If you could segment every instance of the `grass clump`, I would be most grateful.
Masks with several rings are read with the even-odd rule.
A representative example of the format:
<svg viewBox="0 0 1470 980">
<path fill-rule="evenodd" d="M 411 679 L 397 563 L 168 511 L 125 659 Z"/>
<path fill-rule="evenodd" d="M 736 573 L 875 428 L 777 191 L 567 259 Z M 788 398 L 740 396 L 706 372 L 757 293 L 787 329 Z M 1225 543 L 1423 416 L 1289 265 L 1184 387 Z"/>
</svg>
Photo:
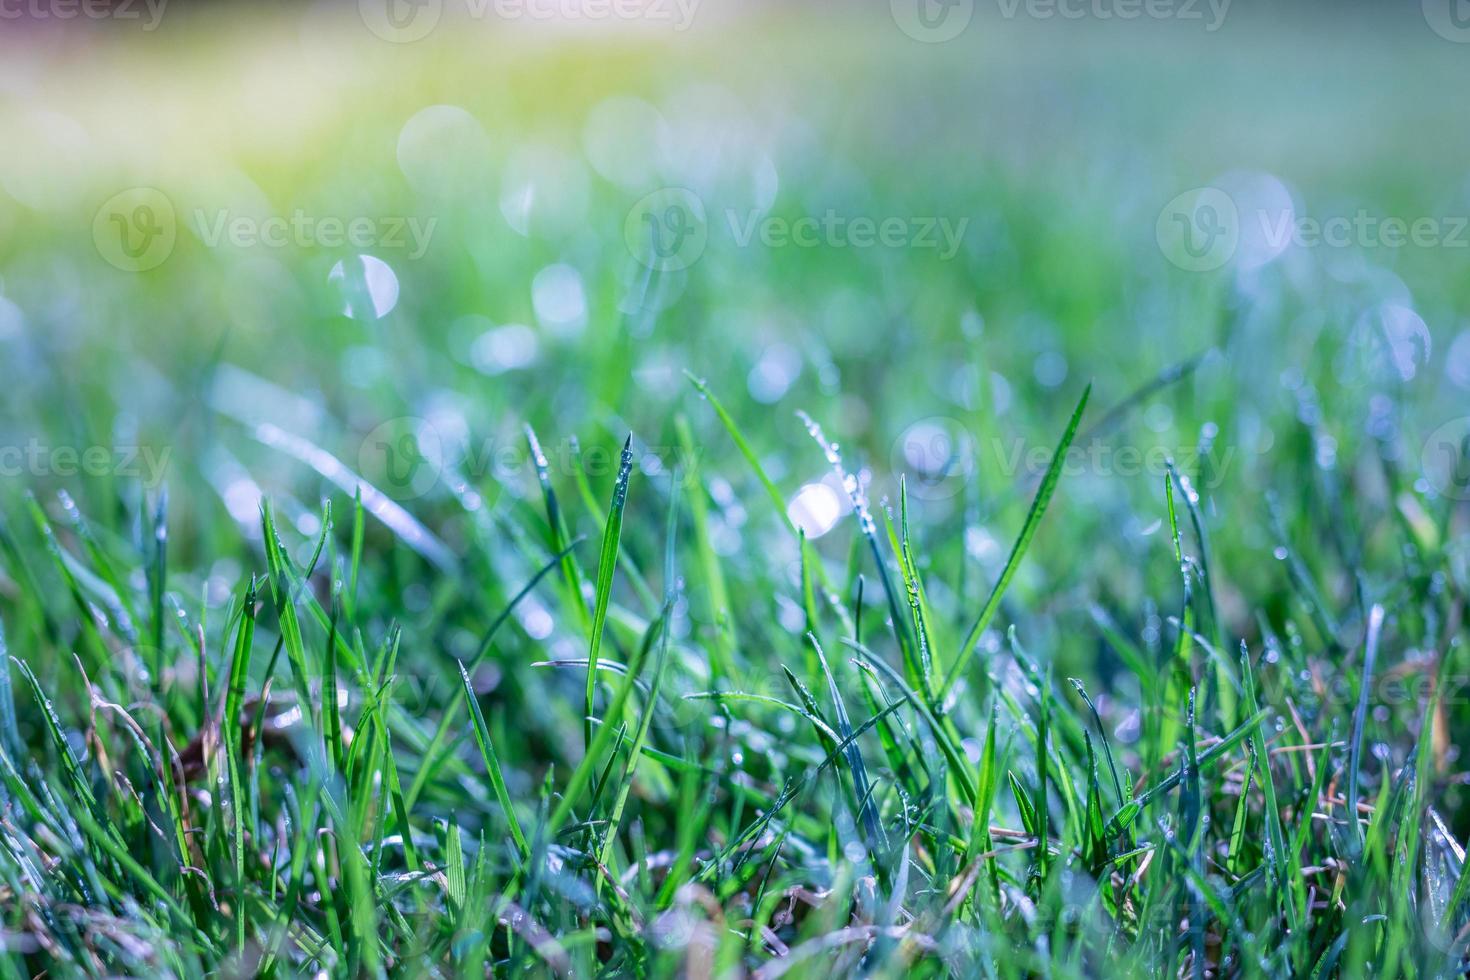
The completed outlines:
<svg viewBox="0 0 1470 980">
<path fill-rule="evenodd" d="M 1193 40 L 1140 19 L 1054 45 L 1048 21 L 923 45 L 881 8 L 831 45 L 831 14 L 772 5 L 675 44 L 625 36 L 543 47 L 450 29 L 408 45 L 370 35 L 351 8 L 342 38 L 315 4 L 305 23 L 263 15 L 255 31 L 170 32 L 108 50 L 106 86 L 86 86 L 82 65 L 0 57 L 0 130 L 72 158 L 57 166 L 0 166 L 0 976 L 1445 977 L 1465 972 L 1470 949 L 1465 614 L 1470 575 L 1464 396 L 1470 377 L 1463 256 L 1446 248 L 1242 247 L 1217 270 L 1194 271 L 1162 242 L 1168 201 L 1219 176 L 1240 201 L 1430 217 L 1463 191 L 1462 52 L 1422 23 L 1351 34 L 1334 14 L 1277 37 L 1249 18 Z M 434 222 L 423 248 L 207 243 L 193 227 L 295 214 Z M 99 252 L 97 209 L 126 179 L 172 200 L 180 224 L 168 257 L 134 272 Z M 825 214 L 912 230 L 908 246 L 765 235 L 775 228 L 837 227 Z M 694 247 L 651 269 L 640 234 L 659 227 Z M 944 218 L 965 232 L 947 258 L 916 242 Z M 673 221 L 667 190 L 700 198 L 706 227 Z"/>
<path fill-rule="evenodd" d="M 1198 975 L 1456 972 L 1464 957 L 1462 855 L 1439 807 L 1458 642 L 1433 661 L 1394 666 L 1423 674 L 1425 698 L 1395 715 L 1374 704 L 1374 676 L 1460 601 L 1448 595 L 1370 594 L 1371 606 L 1257 620 L 1255 635 L 1236 638 L 1221 620 L 1203 559 L 1209 505 L 1172 469 L 1161 500 L 1170 535 L 1149 561 L 1176 571 L 1164 635 L 1142 640 L 1098 608 L 1093 628 L 1133 676 L 1098 702 L 1025 648 L 1026 615 L 1007 616 L 1013 582 L 1052 505 L 1074 491 L 1060 464 L 1085 415 L 1084 391 L 978 617 L 955 646 L 968 600 L 932 598 L 939 571 L 901 493 L 899 523 L 877 535 L 861 481 L 810 423 L 853 498 L 852 548 L 816 547 L 794 534 L 801 572 L 792 580 L 709 549 L 709 476 L 730 463 L 782 500 L 732 414 L 699 382 L 717 422 L 697 473 L 636 473 L 633 438 L 624 442 L 606 513 L 560 512 L 552 474 L 538 468 L 543 505 L 501 513 L 526 548 L 525 584 L 506 600 L 462 577 L 430 616 L 483 624 L 468 664 L 419 646 L 434 633 L 401 627 L 389 568 L 424 561 L 391 537 L 380 540 L 358 496 L 327 498 L 314 540 L 281 526 L 266 502 L 254 559 L 219 614 L 190 604 L 161 530 L 140 551 L 104 534 L 73 506 L 61 527 L 32 499 L 32 536 L 7 529 L 7 553 L 16 562 L 5 625 L 10 644 L 0 695 L 8 971 L 335 974 L 829 973 Z M 536 600 L 586 656 L 530 662 L 523 603 Z M 801 612 L 800 632 L 745 616 L 691 621 L 691 596 L 712 611 L 762 606 L 774 588 Z M 662 597 L 648 608 L 627 580 L 657 546 Z M 596 568 L 583 568 L 579 524 L 603 527 Z M 878 602 L 862 583 L 873 576 L 902 582 Z M 412 661 L 423 703 L 401 696 Z M 784 535 L 800 530 L 781 512 L 766 520 Z M 1048 587 L 1033 577 L 1021 602 L 1035 603 Z M 1347 674 L 1323 696 L 1325 669 Z M 68 662 L 32 651 L 75 648 Z M 174 565 L 164 588 L 148 574 Z"/>
</svg>

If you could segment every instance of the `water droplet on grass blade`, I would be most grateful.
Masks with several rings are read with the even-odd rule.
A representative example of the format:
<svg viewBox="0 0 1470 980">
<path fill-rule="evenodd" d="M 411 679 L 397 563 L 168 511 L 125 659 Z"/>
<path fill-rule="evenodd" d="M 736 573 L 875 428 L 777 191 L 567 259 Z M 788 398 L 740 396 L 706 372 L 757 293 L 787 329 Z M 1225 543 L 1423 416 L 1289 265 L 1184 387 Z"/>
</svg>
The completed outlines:
<svg viewBox="0 0 1470 980">
<path fill-rule="evenodd" d="M 480 372 L 489 375 L 494 375 L 528 366 L 536 360 L 538 353 L 538 340 L 534 330 L 522 324 L 510 324 L 488 330 L 475 339 L 470 348 L 469 357 L 472 365 Z"/>
<path fill-rule="evenodd" d="M 538 320 L 549 329 L 557 333 L 572 334 L 580 332 L 586 321 L 587 304 L 581 276 L 574 267 L 559 263 L 545 267 L 537 273 L 532 283 L 532 301 Z"/>
<path fill-rule="evenodd" d="M 787 512 L 789 519 L 811 539 L 818 538 L 832 529 L 841 517 L 844 509 L 841 497 L 833 488 L 824 483 L 809 483 L 800 488 L 788 505 Z"/>
<path fill-rule="evenodd" d="M 388 264 L 374 256 L 364 254 L 336 262 L 328 276 L 328 282 L 338 293 L 340 300 L 340 313 L 356 320 L 374 320 L 383 318 L 396 307 L 399 296 L 399 284 L 396 275 Z"/>
</svg>

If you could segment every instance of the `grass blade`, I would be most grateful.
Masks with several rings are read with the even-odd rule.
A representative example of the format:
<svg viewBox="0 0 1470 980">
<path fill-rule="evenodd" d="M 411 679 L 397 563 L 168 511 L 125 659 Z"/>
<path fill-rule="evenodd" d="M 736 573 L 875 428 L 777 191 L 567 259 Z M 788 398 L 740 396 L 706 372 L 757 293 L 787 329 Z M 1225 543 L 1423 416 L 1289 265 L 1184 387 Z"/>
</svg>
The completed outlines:
<svg viewBox="0 0 1470 980">
<path fill-rule="evenodd" d="M 630 434 L 624 444 L 599 558 L 587 669 L 584 711 L 584 745 L 590 750 L 593 739 L 592 732 L 596 683 L 596 673 L 611 596 L 633 459 Z"/>
<path fill-rule="evenodd" d="M 1083 393 L 1059 442 L 1003 569 L 978 617 L 968 632 L 944 681 L 936 694 L 936 702 L 942 703 L 958 679 L 979 639 L 998 610 L 1006 589 L 1015 575 L 1049 505 L 1061 476 L 1067 454 L 1076 433 L 1091 392 L 1090 383 Z"/>
</svg>

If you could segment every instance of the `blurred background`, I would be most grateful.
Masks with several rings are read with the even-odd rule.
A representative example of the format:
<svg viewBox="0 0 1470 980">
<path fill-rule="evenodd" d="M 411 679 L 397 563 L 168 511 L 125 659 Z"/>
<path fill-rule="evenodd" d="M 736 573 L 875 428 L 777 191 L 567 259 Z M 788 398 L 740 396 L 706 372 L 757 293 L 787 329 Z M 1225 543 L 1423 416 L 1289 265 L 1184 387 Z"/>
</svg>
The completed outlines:
<svg viewBox="0 0 1470 980">
<path fill-rule="evenodd" d="M 850 504 L 796 411 L 819 422 L 880 507 L 905 473 L 934 603 L 965 621 L 1003 562 L 1035 482 L 1085 385 L 1095 385 L 1076 460 L 1016 587 L 1038 650 L 1108 674 L 1094 621 L 1114 615 L 1157 643 L 1162 615 L 1150 597 L 1177 591 L 1163 511 L 1164 458 L 1179 461 L 1215 528 L 1221 619 L 1239 636 L 1291 605 L 1280 543 L 1291 542 L 1334 598 L 1349 596 L 1358 560 L 1399 545 L 1371 531 L 1389 521 L 1435 533 L 1423 515 L 1464 495 L 1457 469 L 1470 389 L 1470 128 L 1464 124 L 1470 25 L 1452 4 L 1286 6 L 1240 0 L 895 0 L 891 3 L 734 3 L 729 0 L 395 0 L 287 5 L 8 0 L 0 23 L 0 503 L 63 488 L 118 541 L 136 540 L 164 486 L 178 589 L 186 604 L 220 605 L 256 560 L 260 494 L 270 494 L 310 548 L 323 495 L 345 502 L 360 475 L 375 487 L 368 549 L 400 555 L 376 574 L 405 583 L 395 615 L 429 624 L 450 653 L 474 643 L 412 569 L 460 571 L 470 556 L 517 582 L 543 561 L 513 520 L 540 502 L 522 426 L 534 424 L 563 493 L 606 501 L 623 437 L 632 432 L 637 463 L 626 546 L 642 568 L 657 568 L 668 473 L 696 462 L 707 485 L 716 547 L 738 577 L 777 585 L 737 613 L 764 630 L 798 617 L 795 551 L 754 477 L 685 372 L 706 380 L 750 440 L 797 523 L 837 562 L 856 541 Z M 556 641 L 547 609 L 527 604 L 523 639 Z M 679 626 L 690 637 L 704 629 L 696 594 Z M 1269 511 L 1273 491 L 1294 502 L 1278 528 Z"/>
</svg>

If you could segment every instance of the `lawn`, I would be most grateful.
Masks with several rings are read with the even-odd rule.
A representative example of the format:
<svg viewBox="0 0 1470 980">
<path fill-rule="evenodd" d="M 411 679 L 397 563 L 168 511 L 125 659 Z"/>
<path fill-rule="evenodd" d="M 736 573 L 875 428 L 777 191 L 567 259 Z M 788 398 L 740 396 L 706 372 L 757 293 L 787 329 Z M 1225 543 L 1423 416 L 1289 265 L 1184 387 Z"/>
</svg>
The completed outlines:
<svg viewBox="0 0 1470 980">
<path fill-rule="evenodd" d="M 0 755 L 0 976 L 1192 976 L 1457 976 L 1470 964 L 1470 801 L 1460 745 L 1470 736 L 1470 130 L 1463 125 L 1470 37 L 1436 0 L 1395 10 L 1164 2 L 880 4 L 468 1 L 244 6 L 36 3 L 0 22 Z"/>
</svg>

